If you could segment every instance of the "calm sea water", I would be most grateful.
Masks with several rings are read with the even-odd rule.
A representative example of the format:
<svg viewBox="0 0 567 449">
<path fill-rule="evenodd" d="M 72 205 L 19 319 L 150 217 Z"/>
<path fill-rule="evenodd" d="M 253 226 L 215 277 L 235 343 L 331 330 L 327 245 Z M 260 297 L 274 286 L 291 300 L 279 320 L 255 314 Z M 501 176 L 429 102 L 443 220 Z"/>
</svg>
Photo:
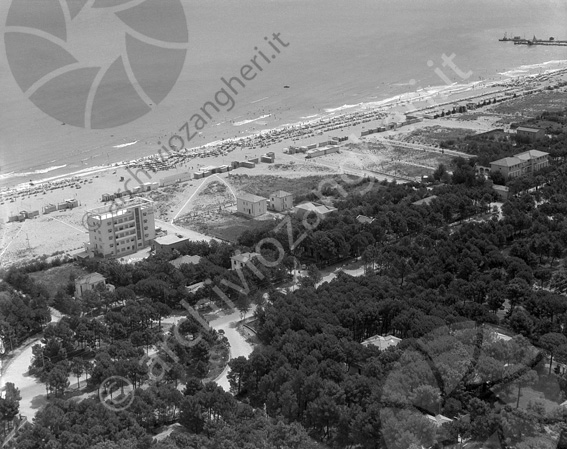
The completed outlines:
<svg viewBox="0 0 567 449">
<path fill-rule="evenodd" d="M 38 172 L 55 167 L 48 175 L 154 154 L 160 146 L 156 143 L 173 134 L 223 86 L 219 78 L 234 76 L 256 53 L 254 46 L 271 55 L 264 38 L 278 32 L 288 46 L 235 96 L 235 107 L 230 111 L 222 110 L 189 146 L 213 141 L 229 133 L 234 136 L 301 120 L 342 106 L 383 99 L 423 87 L 445 84 L 434 69 L 439 68 L 454 82 L 468 82 L 502 77 L 501 73 L 520 67 L 555 60 L 567 60 L 567 47 L 526 47 L 497 41 L 505 33 L 529 37 L 567 39 L 567 3 L 558 0 L 200 0 L 183 0 L 189 26 L 190 43 L 185 67 L 173 91 L 154 111 L 133 123 L 112 129 L 92 131 L 65 126 L 40 112 L 23 95 L 12 78 L 2 50 L 0 80 L 4 91 L 0 125 L 0 186 L 49 176 Z M 448 67 L 442 67 L 442 54 L 453 55 L 455 63 L 462 72 L 472 72 L 464 81 Z M 105 26 L 104 22 L 93 33 L 102 53 L 105 49 Z M 4 23 L 10 1 L 1 3 L 0 22 Z M 168 68 L 161 66 L 154 71 L 157 78 Z M 118 148 L 113 147 L 134 141 L 134 145 Z"/>
</svg>

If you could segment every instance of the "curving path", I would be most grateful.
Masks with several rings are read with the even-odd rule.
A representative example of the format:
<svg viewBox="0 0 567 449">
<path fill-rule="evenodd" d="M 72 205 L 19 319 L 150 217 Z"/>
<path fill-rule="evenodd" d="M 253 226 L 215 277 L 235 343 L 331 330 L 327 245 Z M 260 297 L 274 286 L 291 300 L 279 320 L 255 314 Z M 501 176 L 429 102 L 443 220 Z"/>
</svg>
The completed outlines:
<svg viewBox="0 0 567 449">
<path fill-rule="evenodd" d="M 217 331 L 222 330 L 229 343 L 230 359 L 241 356 L 248 357 L 252 352 L 253 348 L 237 330 L 237 325 L 241 320 L 240 311 L 234 311 L 209 322 L 210 326 Z M 230 392 L 230 385 L 227 376 L 229 371 L 228 364 L 223 371 L 214 381 L 226 391 Z M 162 324 L 176 325 L 184 317 L 178 316 L 169 316 L 161 320 Z M 254 313 L 256 306 L 252 304 L 250 311 L 246 314 L 245 318 L 250 316 Z"/>
<path fill-rule="evenodd" d="M 18 349 L 11 360 L 7 364 L 0 379 L 0 389 L 8 382 L 12 382 L 20 391 L 21 398 L 20 405 L 20 414 L 27 417 L 30 422 L 33 419 L 37 411 L 47 403 L 45 385 L 27 372 L 33 356 L 32 348 L 42 337 L 38 337 L 26 343 L 23 347 Z M 51 323 L 58 322 L 61 318 L 61 314 L 54 309 L 51 309 Z M 71 383 L 74 377 L 70 378 Z"/>
<path fill-rule="evenodd" d="M 20 391 L 21 396 L 20 407 L 20 414 L 27 417 L 31 421 L 39 409 L 47 403 L 45 385 L 32 376 L 28 374 L 28 368 L 33 357 L 32 348 L 40 339 L 39 337 L 28 342 L 14 354 L 13 358 L 6 365 L 0 378 L 0 389 L 8 382 L 12 382 Z M 239 310 L 228 314 L 224 315 L 210 322 L 210 326 L 216 330 L 223 330 L 230 345 L 230 358 L 242 356 L 248 357 L 251 353 L 253 348 L 236 329 L 237 323 L 241 320 Z M 226 391 L 230 391 L 230 387 L 227 376 L 229 370 L 227 366 L 220 376 L 215 379 L 216 383 Z M 176 324 L 182 317 L 169 317 L 162 320 L 162 324 Z M 52 317 L 51 322 L 58 322 L 61 318 L 61 313 L 51 308 Z M 76 379 L 72 374 L 69 378 L 71 385 L 76 385 Z M 246 316 L 253 314 L 255 306 L 253 306 Z"/>
<path fill-rule="evenodd" d="M 239 310 L 220 317 L 214 320 L 209 323 L 211 327 L 218 331 L 222 330 L 230 345 L 230 359 L 236 358 L 242 356 L 247 357 L 252 353 L 253 348 L 238 331 L 236 327 L 238 323 L 241 319 Z M 229 370 L 228 364 L 223 371 L 214 381 L 226 391 L 230 392 L 230 385 L 227 377 Z M 256 306 L 252 304 L 250 311 L 246 314 L 245 318 L 253 314 Z"/>
</svg>

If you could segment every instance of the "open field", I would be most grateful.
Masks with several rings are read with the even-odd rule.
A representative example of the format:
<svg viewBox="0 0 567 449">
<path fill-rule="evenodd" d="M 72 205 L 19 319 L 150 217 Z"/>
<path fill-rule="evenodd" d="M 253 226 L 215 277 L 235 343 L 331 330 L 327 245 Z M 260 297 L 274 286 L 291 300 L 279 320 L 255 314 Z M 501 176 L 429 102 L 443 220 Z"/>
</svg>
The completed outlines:
<svg viewBox="0 0 567 449">
<path fill-rule="evenodd" d="M 567 103 L 567 92 L 558 90 L 552 91 L 545 91 L 536 95 L 523 96 L 503 103 L 494 105 L 490 107 L 491 111 L 497 114 L 512 114 L 519 117 L 533 117 L 545 111 L 561 110 L 564 109 Z"/>
<path fill-rule="evenodd" d="M 283 190 L 292 193 L 295 197 L 304 195 L 313 190 L 316 190 L 320 182 L 325 179 L 329 178 L 329 176 L 305 176 L 297 178 L 291 178 L 282 176 L 262 175 L 257 176 L 243 175 L 235 175 L 230 177 L 231 184 L 238 190 L 257 195 L 262 196 L 267 198 L 272 193 L 279 190 Z M 280 170 L 284 170 L 289 167 L 292 170 L 297 164 L 292 163 L 288 165 L 278 164 Z M 339 178 L 335 175 L 331 175 L 332 179 Z M 325 167 L 320 168 L 325 169 Z"/>
<path fill-rule="evenodd" d="M 473 135 L 479 132 L 469 128 L 454 128 L 441 125 L 435 125 L 417 129 L 400 136 L 402 141 L 433 146 L 439 146 L 443 142 L 463 138 L 469 135 Z M 470 116 L 472 121 L 477 121 L 481 116 L 478 114 L 469 114 L 460 114 L 463 116 Z"/>
<path fill-rule="evenodd" d="M 214 179 L 191 201 L 190 211 L 176 219 L 175 223 L 180 226 L 227 241 L 236 242 L 239 236 L 247 230 L 265 226 L 267 222 L 272 222 L 276 218 L 269 213 L 257 218 L 253 219 L 236 214 L 235 198 L 228 186 L 220 181 Z"/>
<path fill-rule="evenodd" d="M 350 160 L 344 163 L 346 168 L 364 168 L 368 170 L 416 179 L 429 174 L 440 164 L 450 165 L 453 157 L 439 152 L 431 152 L 423 150 L 406 148 L 396 145 L 396 141 L 370 141 L 359 144 L 351 145 L 349 150 Z"/>
<path fill-rule="evenodd" d="M 51 295 L 53 295 L 61 288 L 65 289 L 70 281 L 71 276 L 77 278 L 88 273 L 74 264 L 64 264 L 64 265 L 46 270 L 30 273 L 30 277 L 40 284 L 47 288 Z"/>
</svg>

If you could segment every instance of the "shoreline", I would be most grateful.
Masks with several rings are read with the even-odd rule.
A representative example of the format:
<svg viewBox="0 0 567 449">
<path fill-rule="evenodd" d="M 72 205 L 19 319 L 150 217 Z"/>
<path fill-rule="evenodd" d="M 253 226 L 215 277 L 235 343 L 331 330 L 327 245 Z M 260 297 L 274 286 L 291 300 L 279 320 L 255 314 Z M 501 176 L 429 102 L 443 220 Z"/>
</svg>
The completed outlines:
<svg viewBox="0 0 567 449">
<path fill-rule="evenodd" d="M 239 138 L 217 139 L 196 149 L 179 151 L 161 158 L 155 154 L 124 162 L 83 168 L 69 177 L 67 173 L 43 175 L 44 183 L 36 181 L 34 185 L 21 184 L 18 191 L 7 191 L 0 197 L 3 201 L 3 217 L 8 221 L 25 211 L 27 219 L 0 225 L 0 267 L 24 263 L 37 257 L 73 256 L 83 251 L 89 236 L 83 220 L 89 210 L 109 204 L 108 195 L 129 190 L 142 183 L 150 183 L 150 190 L 139 193 L 155 202 L 156 226 L 169 233 L 180 233 L 196 240 L 209 240 L 197 229 L 199 220 L 216 219 L 208 213 L 211 205 L 199 192 L 214 178 L 232 184 L 232 193 L 246 191 L 248 175 L 251 183 L 263 176 L 286 178 L 321 176 L 343 173 L 345 167 L 352 166 L 359 177 L 368 168 L 378 170 L 371 172 L 380 179 L 393 179 L 397 174 L 413 180 L 418 166 L 420 174 L 432 172 L 438 163 L 449 163 L 451 155 L 433 151 L 408 154 L 402 162 L 395 149 L 384 148 L 373 155 L 346 150 L 335 155 L 326 155 L 324 160 L 305 159 L 304 155 L 285 152 L 285 147 L 319 144 L 334 137 L 347 138 L 347 144 L 371 140 L 360 136 L 367 130 L 386 125 L 383 121 L 402 121 L 406 119 L 405 113 L 429 109 L 428 114 L 434 115 L 463 104 L 469 99 L 476 104 L 488 99 L 512 99 L 515 92 L 520 99 L 526 94 L 544 95 L 548 88 L 567 85 L 567 68 L 563 68 L 559 74 L 513 78 L 504 82 L 484 82 L 482 88 L 476 83 L 447 86 L 443 97 L 438 93 L 427 101 L 423 92 L 411 95 L 396 97 L 392 103 L 359 104 L 355 107 L 302 121 L 294 125 L 287 124 L 264 129 Z M 379 134 L 381 141 L 409 134 L 422 128 L 452 127 L 469 129 L 477 133 L 496 128 L 499 115 L 493 117 L 489 106 L 486 115 L 481 111 L 479 120 L 460 122 L 459 116 L 434 119 L 422 113 L 423 121 L 406 120 L 403 126 Z M 258 163 L 253 169 L 242 167 L 210 177 L 189 179 L 187 175 L 206 167 L 228 165 L 233 161 L 242 161 L 256 158 L 267 152 L 274 152 L 275 163 Z M 178 226 L 171 223 L 181 215 L 190 217 Z M 269 195 L 270 186 L 266 184 L 263 195 Z M 182 177 L 186 181 L 174 183 Z M 74 204 L 71 208 L 66 205 L 70 202 Z"/>
<path fill-rule="evenodd" d="M 300 118 L 301 120 L 252 132 L 246 135 L 220 139 L 197 146 L 169 152 L 165 158 L 158 153 L 127 160 L 89 167 L 48 177 L 32 179 L 26 182 L 9 183 L 8 178 L 32 177 L 65 168 L 66 164 L 40 169 L 32 172 L 0 174 L 0 185 L 3 181 L 7 184 L 0 188 L 0 199 L 5 200 L 16 194 L 32 193 L 47 187 L 64 183 L 69 184 L 79 179 L 123 167 L 131 168 L 158 161 L 164 163 L 169 159 L 177 157 L 182 159 L 166 169 L 175 168 L 181 163 L 196 157 L 205 157 L 211 153 L 219 152 L 226 155 L 239 147 L 265 148 L 267 152 L 275 139 L 279 142 L 289 140 L 292 146 L 298 140 L 309 137 L 308 132 L 302 132 L 310 129 L 319 134 L 323 134 L 318 128 L 334 124 L 339 126 L 327 126 L 327 131 L 346 128 L 360 119 L 368 118 L 368 115 L 376 115 L 372 119 L 385 119 L 387 115 L 401 118 L 405 114 L 417 113 L 455 103 L 486 96 L 500 94 L 508 90 L 520 90 L 530 83 L 543 83 L 540 79 L 567 73 L 567 60 L 553 60 L 542 63 L 522 66 L 498 74 L 509 78 L 504 80 L 488 80 L 474 81 L 464 84 L 454 83 L 450 85 L 431 86 L 403 93 L 383 100 L 362 102 L 351 105 L 347 104 L 333 108 L 328 108 L 322 113 Z M 555 64 L 563 67 L 544 70 L 540 73 L 524 73 L 528 70 L 543 69 Z M 115 146 L 120 147 L 134 145 L 135 141 Z M 271 136 L 276 137 L 267 142 L 261 142 Z M 245 121 L 252 123 L 265 117 Z M 464 94 L 470 94 L 463 97 L 459 97 Z"/>
</svg>

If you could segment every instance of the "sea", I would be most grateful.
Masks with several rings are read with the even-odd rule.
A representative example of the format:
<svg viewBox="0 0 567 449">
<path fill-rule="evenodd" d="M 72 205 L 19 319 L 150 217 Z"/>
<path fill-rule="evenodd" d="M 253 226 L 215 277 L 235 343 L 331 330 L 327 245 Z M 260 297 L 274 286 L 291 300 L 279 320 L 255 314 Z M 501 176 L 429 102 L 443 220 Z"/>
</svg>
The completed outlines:
<svg viewBox="0 0 567 449">
<path fill-rule="evenodd" d="M 281 126 L 352 111 L 368 103 L 376 104 L 415 91 L 502 80 L 567 66 L 567 47 L 514 45 L 510 42 L 499 42 L 506 32 L 508 36 L 567 39 L 567 3 L 563 0 L 181 0 L 187 20 L 189 35 L 186 60 L 179 78 L 169 95 L 148 114 L 128 124 L 109 129 L 89 130 L 64 124 L 39 111 L 20 89 L 10 71 L 4 51 L 0 52 L 0 81 L 2 88 L 0 116 L 0 188 L 154 154 L 174 134 L 183 135 L 182 127 L 208 101 L 213 101 L 217 92 L 226 85 L 221 81 L 237 75 L 255 55 L 263 69 L 233 96 L 234 106 L 221 108 L 186 146 L 193 147 L 227 138 L 240 137 Z M 100 18 L 94 23 L 79 23 L 83 18 L 79 14 L 74 29 L 91 35 L 82 37 L 91 47 L 83 54 L 100 61 L 114 50 L 108 39 L 117 40 L 117 20 Z M 156 80 L 167 75 L 168 68 L 146 61 Z M 5 23 L 11 1 L 3 1 L 0 6 L 0 23 Z M 274 32 L 285 45 L 278 44 L 279 54 L 267 42 L 274 41 Z M 269 64 L 258 55 L 260 51 L 269 57 Z M 129 0 L 135 5 L 142 0 Z M 122 0 L 115 4 L 129 4 Z"/>
</svg>

